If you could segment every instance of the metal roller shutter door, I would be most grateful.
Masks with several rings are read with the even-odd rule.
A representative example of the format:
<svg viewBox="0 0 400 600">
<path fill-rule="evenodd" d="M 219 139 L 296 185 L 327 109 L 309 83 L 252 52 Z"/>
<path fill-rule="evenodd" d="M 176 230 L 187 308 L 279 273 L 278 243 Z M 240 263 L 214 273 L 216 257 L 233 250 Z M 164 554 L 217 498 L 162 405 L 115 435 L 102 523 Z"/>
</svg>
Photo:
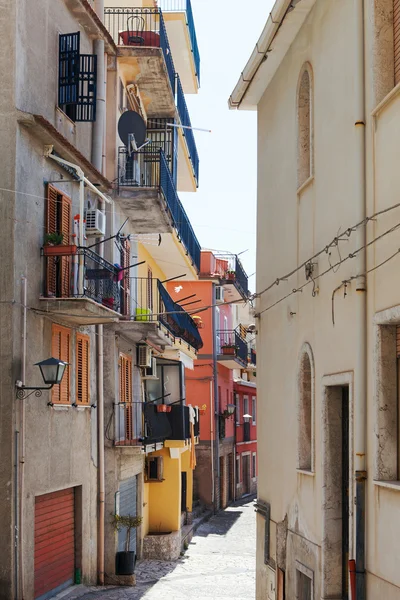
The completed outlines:
<svg viewBox="0 0 400 600">
<path fill-rule="evenodd" d="M 135 516 L 137 515 L 137 477 L 134 477 L 120 483 L 119 492 L 119 515 L 124 516 L 128 515 Z M 118 551 L 125 551 L 126 535 L 126 529 L 121 529 L 118 534 Z M 131 531 L 130 547 L 129 550 L 136 552 L 136 528 Z"/>
<path fill-rule="evenodd" d="M 45 597 L 51 592 L 57 589 L 74 581 L 75 552 L 74 489 L 70 488 L 35 498 L 35 527 L 34 550 L 34 599 Z"/>
</svg>

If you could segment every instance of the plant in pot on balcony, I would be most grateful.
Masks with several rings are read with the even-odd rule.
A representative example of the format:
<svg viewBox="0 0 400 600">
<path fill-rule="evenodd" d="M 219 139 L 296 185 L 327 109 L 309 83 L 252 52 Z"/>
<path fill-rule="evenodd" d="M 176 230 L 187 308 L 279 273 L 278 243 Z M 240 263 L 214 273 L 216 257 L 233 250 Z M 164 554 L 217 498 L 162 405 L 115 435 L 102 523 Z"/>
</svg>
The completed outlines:
<svg viewBox="0 0 400 600">
<path fill-rule="evenodd" d="M 156 407 L 157 412 L 162 413 L 167 413 L 171 412 L 172 408 L 170 405 L 164 404 L 157 404 L 157 409 Z"/>
<path fill-rule="evenodd" d="M 142 517 L 127 515 L 120 515 L 114 514 L 112 522 L 114 529 L 118 532 L 123 529 L 126 529 L 126 535 L 125 550 L 116 553 L 116 574 L 124 576 L 131 575 L 134 573 L 136 562 L 136 553 L 129 550 L 130 546 L 131 535 L 132 529 L 139 527 L 142 522 Z"/>
<path fill-rule="evenodd" d="M 226 278 L 229 280 L 234 281 L 236 278 L 236 272 L 233 270 L 228 270 L 226 274 Z"/>
<path fill-rule="evenodd" d="M 222 354 L 225 355 L 235 355 L 236 353 L 237 347 L 236 345 L 231 343 L 226 343 L 228 344 L 224 344 L 221 346 Z"/>
<path fill-rule="evenodd" d="M 77 246 L 73 244 L 69 245 L 63 244 L 64 234 L 62 233 L 47 233 L 45 236 L 43 251 L 45 256 L 66 256 L 75 254 L 77 250 Z"/>
</svg>

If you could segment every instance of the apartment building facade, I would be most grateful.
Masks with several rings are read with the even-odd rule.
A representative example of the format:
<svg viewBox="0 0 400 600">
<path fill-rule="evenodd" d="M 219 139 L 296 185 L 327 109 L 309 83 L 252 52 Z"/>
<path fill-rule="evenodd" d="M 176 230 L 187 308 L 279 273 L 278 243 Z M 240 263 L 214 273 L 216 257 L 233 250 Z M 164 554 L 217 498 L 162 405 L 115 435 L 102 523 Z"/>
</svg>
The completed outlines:
<svg viewBox="0 0 400 600">
<path fill-rule="evenodd" d="M 187 368 L 186 382 L 187 398 L 200 407 L 200 419 L 201 437 L 197 452 L 197 464 L 194 476 L 194 497 L 204 505 L 215 510 L 225 507 L 236 498 L 235 463 L 235 429 L 234 376 L 239 368 L 248 368 L 249 347 L 245 338 L 246 334 L 235 320 L 236 314 L 235 305 L 246 302 L 248 295 L 248 279 L 237 256 L 225 254 L 221 255 L 210 251 L 202 250 L 201 255 L 199 281 L 190 282 L 182 281 L 168 284 L 171 295 L 179 302 L 179 298 L 190 298 L 193 318 L 197 323 L 204 343 L 191 372 Z M 195 314 L 196 304 L 198 304 L 199 314 Z"/>
<path fill-rule="evenodd" d="M 398 173 L 395 148 L 400 120 L 399 106 L 398 49 L 399 10 L 396 2 L 300 0 L 296 2 L 276 1 L 256 48 L 230 98 L 230 108 L 258 109 L 258 233 L 256 306 L 258 337 L 258 429 L 259 467 L 257 513 L 257 598 L 400 598 L 400 582 L 397 561 L 399 551 L 397 513 L 399 508 L 398 483 L 398 352 L 396 345 L 400 296 L 396 278 L 397 266 Z"/>
<path fill-rule="evenodd" d="M 194 322 L 184 310 L 174 304 L 163 282 L 172 276 L 198 279 L 200 246 L 177 194 L 177 189 L 195 191 L 198 183 L 198 156 L 191 127 L 184 94 L 198 91 L 200 65 L 190 2 L 165 6 L 168 20 L 154 3 L 121 8 L 121 25 L 114 40 L 111 19 L 113 8 L 84 0 L 44 0 L 34 4 L 24 1 L 7 2 L 3 9 L 0 69 L 2 80 L 0 130 L 7 147 L 0 171 L 0 195 L 2 260 L 0 293 L 1 343 L 1 468 L 0 523 L 3 539 L 0 574 L 0 597 L 46 598 L 72 583 L 132 582 L 118 577 L 115 555 L 126 548 L 126 531 L 115 532 L 110 515 L 136 514 L 143 520 L 131 538 L 129 550 L 175 558 L 180 551 L 182 514 L 190 511 L 195 452 L 199 434 L 197 411 L 185 404 L 185 365 L 192 365 L 203 342 Z M 127 109 L 137 112 L 145 124 L 148 153 L 129 152 L 118 135 L 118 120 Z M 62 381 L 47 392 L 35 364 L 51 356 L 67 364 Z M 146 60 L 155 66 L 156 77 L 144 84 L 139 73 Z M 157 544 L 149 537 L 156 532 L 173 532 L 169 539 Z M 174 68 L 172 46 L 182 64 L 181 80 Z M 148 17 L 159 32 L 155 42 L 148 33 Z M 169 269 L 170 262 L 177 264 L 173 273 Z"/>
</svg>

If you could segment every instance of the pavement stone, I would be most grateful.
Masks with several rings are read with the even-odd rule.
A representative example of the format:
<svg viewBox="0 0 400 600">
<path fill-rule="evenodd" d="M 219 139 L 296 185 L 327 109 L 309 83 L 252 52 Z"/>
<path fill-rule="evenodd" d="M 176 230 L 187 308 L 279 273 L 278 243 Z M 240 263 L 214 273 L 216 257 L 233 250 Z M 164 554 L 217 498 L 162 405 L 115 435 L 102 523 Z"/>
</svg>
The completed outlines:
<svg viewBox="0 0 400 600">
<path fill-rule="evenodd" d="M 114 587 L 95 587 L 75 586 L 58 595 L 56 600 L 224 600 L 255 600 L 255 562 L 256 534 L 255 515 L 252 499 L 240 504 L 236 504 L 218 513 L 198 528 L 184 556 L 175 562 L 150 560 L 139 561 L 136 568 L 137 586 L 128 588 Z"/>
</svg>

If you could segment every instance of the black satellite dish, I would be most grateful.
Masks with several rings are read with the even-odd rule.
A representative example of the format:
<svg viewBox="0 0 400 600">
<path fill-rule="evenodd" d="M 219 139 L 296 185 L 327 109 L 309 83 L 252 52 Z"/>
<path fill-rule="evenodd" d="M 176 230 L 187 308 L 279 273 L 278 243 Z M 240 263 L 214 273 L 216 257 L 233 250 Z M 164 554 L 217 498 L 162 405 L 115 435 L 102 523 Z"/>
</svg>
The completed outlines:
<svg viewBox="0 0 400 600">
<path fill-rule="evenodd" d="M 139 149 L 145 142 L 146 138 L 146 124 L 142 117 L 136 111 L 125 111 L 121 116 L 118 122 L 118 130 L 119 136 L 124 144 L 127 148 L 130 146 L 132 137 L 129 137 L 133 134 L 136 145 Z"/>
</svg>

